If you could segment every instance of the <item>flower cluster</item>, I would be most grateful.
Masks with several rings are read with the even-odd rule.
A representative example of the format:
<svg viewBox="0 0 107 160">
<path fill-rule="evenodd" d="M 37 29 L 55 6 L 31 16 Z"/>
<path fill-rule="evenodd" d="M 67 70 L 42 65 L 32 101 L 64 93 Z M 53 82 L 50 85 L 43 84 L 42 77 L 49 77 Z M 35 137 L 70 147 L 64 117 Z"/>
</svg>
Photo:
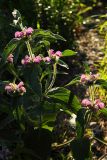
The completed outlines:
<svg viewBox="0 0 107 160">
<path fill-rule="evenodd" d="M 62 55 L 62 52 L 58 51 L 56 52 L 55 53 L 53 49 L 51 49 L 48 51 L 49 55 L 50 56 L 44 57 L 43 57 L 39 55 L 38 56 L 32 55 L 33 56 L 26 55 L 21 61 L 22 64 L 25 65 L 32 63 L 34 63 L 38 64 L 43 61 L 43 62 L 50 63 L 52 59 L 57 58 L 55 59 L 59 59 Z"/>
<path fill-rule="evenodd" d="M 26 93 L 26 88 L 24 87 L 24 83 L 22 81 L 18 84 L 12 83 L 10 83 L 5 86 L 5 91 L 6 89 L 7 94 L 15 93 L 19 93 L 20 95 L 24 95 L 22 94 Z"/>
<path fill-rule="evenodd" d="M 61 56 L 62 58 L 62 52 L 60 51 L 56 51 L 56 52 L 52 49 L 51 49 L 47 52 L 49 53 L 49 57 L 59 59 Z"/>
<path fill-rule="evenodd" d="M 13 54 L 10 54 L 7 58 L 7 62 L 9 63 L 13 63 L 13 58 L 14 58 Z"/>
<path fill-rule="evenodd" d="M 93 102 L 87 98 L 86 98 L 82 100 L 82 103 L 81 101 L 82 106 L 90 108 L 93 108 L 93 106 L 95 110 L 103 109 L 105 106 L 105 104 L 99 99 L 97 99 Z"/>
<path fill-rule="evenodd" d="M 34 31 L 33 28 L 29 27 L 30 28 L 26 28 L 22 31 L 19 31 L 15 32 L 15 38 L 24 38 L 22 37 L 30 36 L 33 32 Z"/>
<path fill-rule="evenodd" d="M 86 83 L 95 81 L 99 78 L 99 74 L 82 74 L 80 80 L 81 83 Z"/>
<path fill-rule="evenodd" d="M 41 57 L 40 55 L 36 56 L 33 55 L 32 57 L 27 55 L 26 55 L 24 59 L 22 59 L 21 63 L 24 65 L 31 64 L 29 63 L 34 63 L 38 64 L 42 61 L 47 62 L 49 63 L 51 60 L 51 58 L 49 57 Z"/>
</svg>

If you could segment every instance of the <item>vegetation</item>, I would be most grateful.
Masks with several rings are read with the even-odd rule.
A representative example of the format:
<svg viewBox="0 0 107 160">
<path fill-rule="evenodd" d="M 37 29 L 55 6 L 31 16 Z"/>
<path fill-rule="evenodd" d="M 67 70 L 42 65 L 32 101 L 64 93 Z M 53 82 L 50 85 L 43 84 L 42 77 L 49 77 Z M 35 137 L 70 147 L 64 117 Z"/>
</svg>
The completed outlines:
<svg viewBox="0 0 107 160">
<path fill-rule="evenodd" d="M 1 27 L 1 35 L 2 39 L 1 43 L 0 64 L 0 116 L 1 114 L 0 123 L 0 144 L 2 148 L 0 158 L 4 160 L 6 159 L 11 160 L 66 160 L 92 160 L 95 154 L 93 150 L 95 140 L 105 146 L 107 146 L 106 136 L 102 135 L 98 136 L 97 132 L 93 127 L 93 123 L 95 123 L 102 118 L 105 122 L 107 119 L 107 79 L 106 74 L 107 66 L 106 62 L 107 54 L 106 56 L 107 48 L 107 34 L 105 34 L 105 45 L 103 50 L 104 56 L 98 63 L 97 69 L 91 72 L 91 68 L 87 65 L 85 65 L 84 73 L 77 75 L 67 83 L 62 83 L 60 77 L 69 77 L 69 66 L 72 64 L 66 63 L 67 59 L 76 59 L 74 58 L 80 54 L 75 50 L 75 36 L 82 32 L 82 26 L 84 19 L 84 14 L 89 14 L 101 1 L 90 0 L 92 6 L 88 5 L 87 1 L 74 0 L 55 0 L 51 1 L 43 0 L 31 1 L 25 0 L 25 3 L 19 0 L 17 4 L 16 4 L 10 0 L 9 2 L 3 1 L 1 3 L 2 8 L 0 9 Z M 105 22 L 101 25 L 99 24 L 101 33 L 105 33 L 105 30 L 107 22 Z M 77 90 L 83 96 L 79 97 L 72 89 Z M 9 7 L 4 12 L 3 8 L 6 3 Z M 5 18 L 7 13 L 9 14 L 9 18 Z M 28 7 L 31 14 L 26 10 Z M 101 155 L 101 157 L 105 157 L 107 155 Z M 10 14 L 12 10 L 12 17 Z M 9 26 L 10 21 L 11 21 L 11 25 Z"/>
</svg>

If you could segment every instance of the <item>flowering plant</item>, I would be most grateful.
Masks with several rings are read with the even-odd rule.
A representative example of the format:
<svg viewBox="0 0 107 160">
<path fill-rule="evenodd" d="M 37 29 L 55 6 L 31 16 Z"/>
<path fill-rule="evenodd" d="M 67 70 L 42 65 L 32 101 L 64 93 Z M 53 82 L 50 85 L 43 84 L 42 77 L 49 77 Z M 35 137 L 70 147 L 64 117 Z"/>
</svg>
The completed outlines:
<svg viewBox="0 0 107 160">
<path fill-rule="evenodd" d="M 14 15 L 13 25 L 21 31 L 16 31 L 14 37 L 6 46 L 3 51 L 0 63 L 0 74 L 1 78 L 0 83 L 0 95 L 1 108 L 0 108 L 2 119 L 0 127 L 0 136 L 2 141 L 1 143 L 9 146 L 12 153 L 12 158 L 16 160 L 29 159 L 29 160 L 38 159 L 44 160 L 49 158 L 53 149 L 52 144 L 54 143 L 53 138 L 53 130 L 55 125 L 55 121 L 58 114 L 61 111 L 69 114 L 70 118 L 73 112 L 75 113 L 74 117 L 77 117 L 74 123 L 73 120 L 73 126 L 77 135 L 71 139 L 66 143 L 59 145 L 62 146 L 68 145 L 72 151 L 73 157 L 78 160 L 78 154 L 75 154 L 76 151 L 75 146 L 83 150 L 85 146 L 87 149 L 82 156 L 79 151 L 82 160 L 90 157 L 90 139 L 84 137 L 87 128 L 87 124 L 89 120 L 89 116 L 92 111 L 93 105 L 99 110 L 104 108 L 104 103 L 99 99 L 84 99 L 81 104 L 78 99 L 67 87 L 70 85 L 74 84 L 74 80 L 65 85 L 60 87 L 56 85 L 56 78 L 58 74 L 58 66 L 66 67 L 64 68 L 68 69 L 69 68 L 67 64 L 63 61 L 63 57 L 67 56 L 71 56 L 77 54 L 73 51 L 68 49 L 64 51 L 55 51 L 50 47 L 51 43 L 61 40 L 66 41 L 63 37 L 53 33 L 51 31 L 40 29 L 34 29 L 30 27 L 23 26 L 22 18 L 18 10 L 14 10 L 12 14 Z M 92 81 L 97 81 L 98 75 L 91 75 L 82 75 L 80 82 L 84 85 L 88 83 L 92 83 Z M 65 117 L 65 122 L 67 121 Z"/>
<path fill-rule="evenodd" d="M 34 156 L 29 153 L 25 153 L 40 159 L 46 159 L 49 155 L 52 142 L 52 132 L 54 125 L 55 119 L 58 112 L 67 110 L 67 106 L 69 101 L 70 94 L 70 90 L 64 87 L 55 87 L 55 83 L 58 72 L 58 66 L 62 66 L 68 69 L 68 65 L 63 61 L 63 57 L 67 56 L 71 56 L 77 54 L 71 50 L 59 51 L 55 51 L 51 49 L 50 44 L 59 40 L 65 41 L 64 38 L 47 30 L 39 29 L 34 29 L 30 27 L 23 26 L 22 18 L 18 10 L 14 10 L 12 13 L 14 18 L 13 23 L 14 27 L 18 27 L 18 31 L 16 31 L 14 37 L 6 46 L 3 51 L 0 63 L 0 70 L 1 80 L 0 85 L 1 93 L 1 108 L 2 112 L 6 115 L 3 120 L 5 122 L 5 126 L 1 126 L 1 130 L 7 128 L 7 132 L 6 137 L 12 146 L 15 142 L 15 147 L 17 151 L 17 146 L 20 142 L 20 147 L 22 152 L 23 148 L 27 148 L 32 150 L 36 152 Z M 13 128 L 12 129 L 16 128 L 11 134 L 14 139 L 12 144 L 9 140 L 9 136 L 8 131 L 9 125 Z M 28 141 L 31 140 L 27 137 L 34 135 L 35 142 L 33 150 L 32 148 L 34 140 Z M 41 140 L 39 139 L 38 134 L 41 135 Z M 79 109 L 74 107 L 75 112 Z M 38 150 L 38 144 L 40 144 L 39 151 Z M 16 156 L 17 157 L 19 155 L 12 155 L 13 157 Z M 15 150 L 11 150 L 16 154 Z M 46 144 L 46 147 L 41 147 Z M 16 127 L 12 127 L 13 125 Z M 46 150 L 43 149 L 46 148 Z"/>
</svg>

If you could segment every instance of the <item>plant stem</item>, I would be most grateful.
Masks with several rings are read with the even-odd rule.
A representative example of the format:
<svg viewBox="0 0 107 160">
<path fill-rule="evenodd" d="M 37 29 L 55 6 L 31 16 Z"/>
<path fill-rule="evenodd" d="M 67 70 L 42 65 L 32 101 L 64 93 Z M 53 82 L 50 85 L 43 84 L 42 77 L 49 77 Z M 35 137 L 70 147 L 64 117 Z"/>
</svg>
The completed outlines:
<svg viewBox="0 0 107 160">
<path fill-rule="evenodd" d="M 52 146 L 52 150 L 57 150 L 55 149 L 61 148 L 67 145 L 73 141 L 75 139 L 73 138 L 69 140 L 68 141 L 58 145 Z"/>
<path fill-rule="evenodd" d="M 103 141 L 96 137 L 93 137 L 94 139 L 107 146 L 107 143 Z"/>
<path fill-rule="evenodd" d="M 47 94 L 49 90 L 53 87 L 54 84 L 56 79 L 57 68 L 57 64 L 56 62 L 53 66 L 53 73 L 52 80 L 48 88 L 45 93 L 46 94 Z"/>
<path fill-rule="evenodd" d="M 30 45 L 29 41 L 30 40 L 26 41 L 26 45 L 30 56 L 32 59 L 33 55 L 32 50 Z"/>
</svg>

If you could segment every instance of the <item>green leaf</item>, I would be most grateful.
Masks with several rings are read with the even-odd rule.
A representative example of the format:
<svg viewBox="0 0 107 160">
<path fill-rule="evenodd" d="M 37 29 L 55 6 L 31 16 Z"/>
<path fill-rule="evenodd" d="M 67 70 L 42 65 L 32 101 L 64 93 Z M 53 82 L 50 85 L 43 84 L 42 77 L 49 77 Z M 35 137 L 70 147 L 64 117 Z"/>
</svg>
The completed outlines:
<svg viewBox="0 0 107 160">
<path fill-rule="evenodd" d="M 91 111 L 85 108 L 81 108 L 77 113 L 76 126 L 77 137 L 80 138 L 82 138 L 84 136 L 85 128 L 87 121 L 88 115 L 90 112 Z"/>
<path fill-rule="evenodd" d="M 68 102 L 70 94 L 70 91 L 68 89 L 61 87 L 55 87 L 57 88 L 52 88 L 48 93 L 48 97 L 49 97 L 53 98 L 58 99 L 65 102 L 66 104 Z"/>
<path fill-rule="evenodd" d="M 41 127 L 50 131 L 54 130 L 52 129 L 54 128 L 47 125 L 44 125 Z"/>
<path fill-rule="evenodd" d="M 41 29 L 35 29 L 32 35 L 32 39 L 39 38 L 47 38 L 45 37 L 50 38 L 56 39 L 56 38 L 50 31 Z"/>
<path fill-rule="evenodd" d="M 65 68 L 68 69 L 69 69 L 69 66 L 63 61 L 59 59 L 58 61 L 58 65 L 60 65 L 60 66 Z"/>
<path fill-rule="evenodd" d="M 39 38 L 37 37 L 42 38 L 49 38 L 57 40 L 61 40 L 66 41 L 63 37 L 57 34 L 55 34 L 48 30 L 38 29 L 34 30 L 34 31 L 32 35 L 32 39 Z"/>
<path fill-rule="evenodd" d="M 101 87 L 102 87 L 107 90 L 107 81 L 103 80 L 104 79 L 100 79 L 96 81 L 96 84 L 101 85 Z"/>
<path fill-rule="evenodd" d="M 69 104 L 70 108 L 72 111 L 72 112 L 76 114 L 79 110 L 80 108 L 81 110 L 81 104 L 76 95 L 74 95 L 71 91 L 69 98 Z"/>
<path fill-rule="evenodd" d="M 56 39 L 64 41 L 66 41 L 66 39 L 61 36 L 57 34 L 52 33 L 52 36 L 53 34 L 56 38 Z"/>
<path fill-rule="evenodd" d="M 66 104 L 65 106 L 63 101 L 62 103 L 63 103 L 62 105 L 61 103 L 56 101 L 56 99 L 53 99 L 53 102 L 51 98 L 51 100 L 49 98 L 46 100 L 50 100 L 49 102 L 47 101 L 45 101 L 43 106 L 42 109 L 42 123 L 43 125 L 47 125 L 52 127 L 52 125 L 53 127 L 52 122 L 54 122 L 56 118 L 58 112 L 60 112 L 60 110 L 64 110 L 64 112 L 66 108 Z"/>
<path fill-rule="evenodd" d="M 78 83 L 80 80 L 78 79 L 81 79 L 77 77 L 72 80 L 67 84 L 64 86 L 70 86 Z"/>
<path fill-rule="evenodd" d="M 20 39 L 15 38 L 13 39 L 8 43 L 4 49 L 2 56 L 4 60 L 5 61 L 10 53 L 12 53 L 16 48 L 19 44 L 20 43 Z"/>
<path fill-rule="evenodd" d="M 32 90 L 40 97 L 41 97 L 42 91 L 42 87 L 40 81 L 40 76 L 39 78 L 41 71 L 40 66 L 36 64 L 36 66 L 34 63 L 33 65 L 28 67 L 24 68 L 24 73 L 23 71 L 24 75 L 24 76 L 26 80 L 26 81 Z"/>
<path fill-rule="evenodd" d="M 53 121 L 49 121 L 44 124 L 42 124 L 42 128 L 46 129 L 52 132 L 53 128 L 54 128 L 55 122 Z"/>
<path fill-rule="evenodd" d="M 99 112 L 100 113 L 107 117 L 107 108 L 102 108 L 104 109 L 100 109 Z"/>
<path fill-rule="evenodd" d="M 72 56 L 78 54 L 76 52 L 68 49 L 68 50 L 63 51 L 62 54 L 64 56 Z"/>
<path fill-rule="evenodd" d="M 75 139 L 71 142 L 70 147 L 71 145 L 71 149 L 73 156 L 73 158 L 76 160 L 90 160 L 90 142 L 89 138 L 85 137 L 80 139 Z"/>
<path fill-rule="evenodd" d="M 47 39 L 46 41 L 43 37 L 43 40 L 38 41 L 34 46 L 33 50 L 33 54 L 34 53 L 41 50 L 41 49 L 45 47 L 48 51 L 50 47 L 50 43 Z"/>
</svg>

